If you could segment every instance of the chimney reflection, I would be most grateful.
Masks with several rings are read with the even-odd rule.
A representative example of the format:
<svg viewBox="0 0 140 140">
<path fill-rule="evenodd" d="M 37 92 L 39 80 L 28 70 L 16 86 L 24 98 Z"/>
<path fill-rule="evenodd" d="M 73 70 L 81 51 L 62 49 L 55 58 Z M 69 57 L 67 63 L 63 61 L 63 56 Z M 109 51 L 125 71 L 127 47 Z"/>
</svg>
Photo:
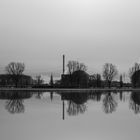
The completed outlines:
<svg viewBox="0 0 140 140">
<path fill-rule="evenodd" d="M 53 99 L 53 92 L 50 92 L 50 98 L 52 102 Z"/>
<path fill-rule="evenodd" d="M 63 99 L 63 112 L 62 119 L 65 120 L 65 103 Z"/>
</svg>

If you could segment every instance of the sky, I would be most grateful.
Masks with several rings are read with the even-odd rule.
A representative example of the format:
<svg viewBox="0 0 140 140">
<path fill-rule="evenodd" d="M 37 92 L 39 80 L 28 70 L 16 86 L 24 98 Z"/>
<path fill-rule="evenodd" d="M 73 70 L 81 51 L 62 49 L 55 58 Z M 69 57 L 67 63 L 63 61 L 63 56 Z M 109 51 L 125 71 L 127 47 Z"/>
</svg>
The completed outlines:
<svg viewBox="0 0 140 140">
<path fill-rule="evenodd" d="M 128 69 L 136 62 L 140 62 L 140 24 L 140 0 L 19 0 L 1 0 L 0 3 L 0 71 L 3 72 L 5 66 L 11 62 L 24 62 L 26 67 L 25 73 L 50 73 L 52 72 L 59 76 L 62 72 L 62 55 L 66 54 L 66 63 L 69 60 L 75 60 L 86 64 L 90 73 L 101 72 L 103 66 L 106 62 L 115 64 L 120 72 L 128 72 Z"/>
</svg>

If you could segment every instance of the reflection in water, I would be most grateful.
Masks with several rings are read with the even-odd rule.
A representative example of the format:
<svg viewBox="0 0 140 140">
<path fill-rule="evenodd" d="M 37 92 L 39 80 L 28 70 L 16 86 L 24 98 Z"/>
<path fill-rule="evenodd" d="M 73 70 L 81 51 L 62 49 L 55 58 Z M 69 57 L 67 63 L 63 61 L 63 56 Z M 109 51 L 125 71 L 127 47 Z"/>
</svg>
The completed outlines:
<svg viewBox="0 0 140 140">
<path fill-rule="evenodd" d="M 101 99 L 102 92 L 97 91 L 95 92 L 89 92 L 88 96 L 88 100 L 91 100 L 99 102 Z"/>
<path fill-rule="evenodd" d="M 105 93 L 105 96 L 103 100 L 103 108 L 104 112 L 108 114 L 108 113 L 112 113 L 112 112 L 116 111 L 117 103 L 114 96 L 116 94 L 111 93 L 107 93 L 106 95 Z"/>
<path fill-rule="evenodd" d="M 50 95 L 51 102 L 53 99 L 53 92 L 51 90 Z"/>
<path fill-rule="evenodd" d="M 86 104 L 88 100 L 99 101 L 101 100 L 101 92 L 61 92 L 60 94 L 63 101 L 66 100 L 68 104 L 67 112 L 69 116 L 74 116 L 85 113 L 85 112 L 87 109 L 87 104 Z"/>
<path fill-rule="evenodd" d="M 34 97 L 40 100 L 43 99 L 49 99 L 52 101 L 56 95 L 55 102 L 57 98 L 58 101 L 60 99 L 56 96 L 59 96 L 61 97 L 62 105 L 62 118 L 65 119 L 65 111 L 70 116 L 74 116 L 85 113 L 87 111 L 88 103 L 87 103 L 89 100 L 95 102 L 102 102 L 103 107 L 103 111 L 107 114 L 115 112 L 118 104 L 116 100 L 116 95 L 120 101 L 127 101 L 127 99 L 130 99 L 130 110 L 131 108 L 134 112 L 136 114 L 140 113 L 140 93 L 136 92 L 134 92 L 130 95 L 132 96 L 127 96 L 130 94 L 126 93 L 126 94 L 121 92 L 119 93 L 109 92 L 109 93 L 96 91 L 94 92 L 50 92 L 34 92 Z M 0 92 L 0 99 L 2 100 L 6 100 L 6 102 L 5 109 L 9 112 L 13 114 L 18 113 L 22 113 L 25 111 L 24 102 L 25 99 L 30 98 L 32 97 L 33 93 L 29 92 L 17 91 L 8 91 L 6 92 Z"/>
<path fill-rule="evenodd" d="M 130 106 L 129 104 L 130 109 L 132 109 L 136 115 L 137 114 L 140 113 L 140 93 L 138 92 L 134 92 L 131 94 L 130 101 Z"/>
<path fill-rule="evenodd" d="M 6 110 L 12 114 L 19 113 L 23 113 L 25 110 L 24 103 L 23 105 L 24 100 L 22 99 L 26 99 L 31 97 L 32 95 L 31 93 L 27 92 L 21 92 L 21 91 L 19 92 L 15 91 L 17 92 L 13 91 L 10 91 L 6 92 L 0 92 L 0 99 L 6 99 L 7 101 L 6 100 L 6 104 L 5 106 Z"/>
<path fill-rule="evenodd" d="M 105 94 L 107 93 L 97 92 L 74 92 L 64 93 L 62 92 L 61 94 L 62 100 L 67 100 L 68 104 L 67 112 L 69 116 L 74 116 L 76 115 L 85 113 L 85 112 L 87 109 L 87 104 L 86 104 L 88 100 L 97 101 L 101 101 L 101 95 L 104 94 L 105 98 L 104 96 L 103 103 L 103 109 L 105 113 L 112 113 L 117 110 L 116 109 L 118 104 L 115 99 L 115 95 L 117 94 L 109 93 Z"/>
<path fill-rule="evenodd" d="M 120 96 L 120 101 L 123 101 L 123 95 L 122 91 L 120 91 L 120 95 L 119 98 Z"/>
<path fill-rule="evenodd" d="M 68 104 L 68 106 L 67 111 L 68 115 L 73 116 L 84 113 L 86 111 L 87 107 L 85 104 L 86 103 L 88 99 L 88 95 L 87 93 L 75 92 L 64 93 L 62 92 L 61 94 L 62 100 L 67 100 Z"/>
<path fill-rule="evenodd" d="M 9 100 L 13 99 L 11 100 L 18 99 L 26 99 L 31 97 L 32 95 L 32 93 L 31 92 L 19 91 L 2 91 L 4 92 L 0 92 L 0 99 L 3 100 L 8 99 Z"/>
<path fill-rule="evenodd" d="M 5 107 L 9 112 L 13 114 L 16 113 L 23 113 L 25 109 L 23 104 L 23 100 L 19 100 L 13 99 L 15 100 L 10 100 L 6 101 L 6 106 Z"/>
<path fill-rule="evenodd" d="M 63 99 L 63 103 L 62 107 L 63 105 L 63 111 L 62 118 L 64 121 L 65 117 L 65 103 Z"/>
<path fill-rule="evenodd" d="M 86 111 L 87 107 L 85 104 L 76 104 L 76 103 L 72 101 L 68 101 L 68 107 L 67 111 L 68 115 L 73 116 L 84 113 Z"/>
<path fill-rule="evenodd" d="M 34 93 L 37 100 L 38 99 L 45 99 L 49 96 L 47 95 L 50 95 L 50 100 L 53 101 L 53 98 L 54 92 L 51 91 L 49 94 L 49 92 L 45 92 L 39 91 Z"/>
<path fill-rule="evenodd" d="M 41 99 L 43 93 L 39 91 L 36 93 L 36 98 L 39 99 Z"/>
<path fill-rule="evenodd" d="M 28 93 L 22 92 L 6 92 L 0 93 L 0 119 L 1 125 L 0 136 L 2 140 L 9 140 L 7 139 L 16 140 L 40 140 L 44 139 L 57 140 L 59 139 L 64 140 L 68 139 L 77 140 L 85 140 L 86 138 L 89 140 L 95 139 L 96 140 L 112 140 L 112 138 L 116 140 L 136 140 L 140 137 L 139 132 L 140 127 L 139 122 L 139 114 L 135 115 L 133 111 L 129 109 L 128 104 L 130 100 L 138 106 L 140 103 L 140 94 L 138 93 L 124 92 L 120 94 L 118 91 L 117 93 L 111 92 L 112 93 L 106 92 L 66 92 L 60 93 L 60 91 L 56 93 L 43 92 L 40 99 L 36 99 L 37 92 L 34 92 L 33 96 L 29 91 Z M 108 112 L 113 114 L 106 114 L 103 109 L 103 105 L 107 113 Z M 10 116 L 9 113 L 15 114 Z M 117 112 L 112 111 L 117 109 Z M 116 107 L 118 103 L 119 107 Z M 52 97 L 53 101 L 51 102 Z M 123 103 L 124 97 L 125 99 Z"/>
</svg>

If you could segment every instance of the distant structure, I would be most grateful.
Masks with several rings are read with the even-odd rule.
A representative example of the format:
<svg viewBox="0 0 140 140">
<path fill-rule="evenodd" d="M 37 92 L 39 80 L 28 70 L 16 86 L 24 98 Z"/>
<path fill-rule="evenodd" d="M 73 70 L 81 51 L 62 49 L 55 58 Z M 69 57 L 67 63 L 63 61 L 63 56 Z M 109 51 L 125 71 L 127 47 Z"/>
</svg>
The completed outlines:
<svg viewBox="0 0 140 140">
<path fill-rule="evenodd" d="M 63 55 L 63 76 L 65 72 L 65 55 Z"/>
<path fill-rule="evenodd" d="M 71 77 L 71 81 L 72 87 L 79 88 L 87 88 L 88 87 L 89 77 L 89 76 L 85 71 L 79 70 L 74 72 L 73 73 Z"/>
<path fill-rule="evenodd" d="M 102 86 L 103 83 L 101 79 L 101 75 L 99 74 L 92 74 L 94 75 L 89 75 L 89 85 L 88 83 L 89 87 L 91 87 L 98 88 Z"/>
<path fill-rule="evenodd" d="M 66 78 L 65 71 L 65 55 L 63 55 L 63 71 L 61 77 L 61 87 L 65 87 L 65 80 L 64 79 Z"/>
<path fill-rule="evenodd" d="M 65 55 L 63 55 L 63 74 L 61 76 L 61 87 L 66 88 L 86 88 L 88 87 L 89 77 L 89 76 L 85 71 L 79 70 L 76 71 L 71 74 L 65 74 Z"/>
<path fill-rule="evenodd" d="M 62 113 L 63 113 L 62 116 L 63 121 L 65 118 L 65 101 L 66 101 L 68 105 L 67 109 L 67 113 L 69 116 L 73 116 L 84 113 L 85 112 L 87 108 L 85 103 L 86 103 L 88 99 L 88 95 L 86 91 L 86 93 L 84 92 L 80 93 L 82 92 L 70 92 L 66 94 L 64 93 L 66 92 L 61 92 L 61 100 L 63 101 L 62 108 L 63 106 Z"/>
<path fill-rule="evenodd" d="M 62 80 L 61 78 L 62 82 L 63 87 L 74 88 L 87 88 L 88 86 L 89 79 L 89 75 L 85 72 L 81 70 L 77 70 L 79 71 L 75 71 L 72 75 L 68 74 L 62 75 Z"/>
<path fill-rule="evenodd" d="M 15 85 L 13 81 L 13 79 L 11 75 L 7 74 L 1 74 L 0 77 L 0 86 L 3 87 L 14 87 Z M 33 80 L 30 76 L 26 75 L 22 75 L 21 74 L 20 79 L 18 83 L 18 87 L 27 87 L 32 85 L 33 84 Z"/>
</svg>

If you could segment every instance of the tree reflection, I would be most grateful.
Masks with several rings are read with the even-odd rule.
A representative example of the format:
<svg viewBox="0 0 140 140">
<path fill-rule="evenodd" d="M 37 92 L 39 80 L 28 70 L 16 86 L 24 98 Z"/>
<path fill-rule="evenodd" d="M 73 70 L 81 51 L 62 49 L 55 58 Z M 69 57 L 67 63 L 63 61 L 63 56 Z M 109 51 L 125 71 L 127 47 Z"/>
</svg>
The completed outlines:
<svg viewBox="0 0 140 140">
<path fill-rule="evenodd" d="M 38 91 L 36 94 L 36 98 L 39 99 L 41 99 L 43 94 L 43 92 Z"/>
<path fill-rule="evenodd" d="M 7 101 L 6 102 L 5 109 L 9 111 L 8 112 L 12 114 L 19 113 L 23 113 L 25 110 L 24 103 L 23 105 L 24 99 L 30 98 L 32 95 L 32 93 L 31 92 L 17 91 L 8 91 L 6 92 L 0 92 L 0 99 L 4 99 L 4 100 L 6 99 Z"/>
<path fill-rule="evenodd" d="M 6 106 L 5 107 L 9 112 L 13 114 L 18 113 L 24 113 L 25 108 L 23 104 L 23 100 L 13 99 L 15 100 L 10 100 L 6 101 Z"/>
<path fill-rule="evenodd" d="M 88 96 L 88 99 L 99 102 L 101 99 L 102 92 L 98 91 L 94 91 L 96 92 L 90 92 Z"/>
<path fill-rule="evenodd" d="M 77 104 L 72 101 L 68 101 L 68 107 L 67 111 L 68 115 L 73 116 L 80 114 L 82 114 L 86 111 L 87 107 L 85 104 Z"/>
<path fill-rule="evenodd" d="M 83 114 L 87 109 L 87 107 L 85 103 L 87 102 L 88 98 L 88 93 L 84 92 L 86 93 L 82 92 L 71 92 L 67 93 L 61 93 L 62 100 L 67 100 L 68 102 L 68 106 L 67 111 L 68 115 L 73 116 L 80 114 Z"/>
<path fill-rule="evenodd" d="M 136 92 L 133 92 L 130 97 L 130 101 L 129 108 L 133 110 L 135 114 L 136 114 L 140 113 L 140 93 Z"/>
<path fill-rule="evenodd" d="M 104 112 L 108 114 L 108 113 L 112 113 L 117 110 L 116 109 L 116 108 L 118 104 L 117 103 L 114 97 L 114 94 L 108 93 L 109 94 L 105 94 L 105 96 L 103 100 L 103 106 Z"/>
</svg>

